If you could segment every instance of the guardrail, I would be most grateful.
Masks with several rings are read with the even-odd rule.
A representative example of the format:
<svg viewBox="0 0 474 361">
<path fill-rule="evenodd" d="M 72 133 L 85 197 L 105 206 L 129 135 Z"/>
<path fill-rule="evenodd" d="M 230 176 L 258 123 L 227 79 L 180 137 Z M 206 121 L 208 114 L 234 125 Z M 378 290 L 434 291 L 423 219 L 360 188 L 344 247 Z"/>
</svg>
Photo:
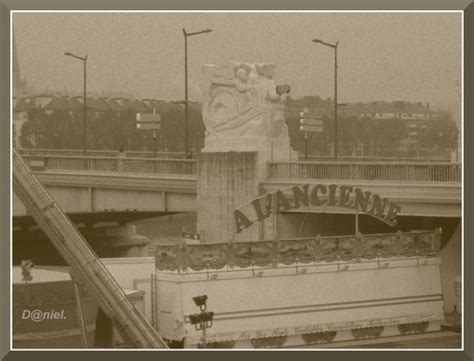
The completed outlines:
<svg viewBox="0 0 474 361">
<path fill-rule="evenodd" d="M 362 156 L 358 157 L 354 156 L 338 156 L 338 162 L 393 162 L 397 163 L 404 162 L 431 163 L 449 163 L 452 159 L 444 158 L 421 158 L 399 157 L 390 157 Z M 26 149 L 22 148 L 16 150 L 22 155 L 60 155 L 83 156 L 83 150 L 77 149 Z M 86 150 L 86 156 L 118 157 L 121 152 L 110 150 Z M 154 152 L 148 151 L 128 151 L 124 153 L 127 157 L 136 158 L 154 158 Z M 186 154 L 183 152 L 157 152 L 157 158 L 186 158 Z M 335 162 L 334 157 L 330 156 L 320 156 L 308 155 L 308 161 L 319 162 Z M 304 161 L 304 155 L 299 154 L 299 160 Z"/>
<path fill-rule="evenodd" d="M 173 174 L 181 174 L 192 175 L 196 174 L 196 161 L 188 159 L 150 158 L 107 157 L 91 156 L 86 157 L 80 156 L 76 156 L 36 155 L 23 155 L 23 157 L 29 164 L 32 169 L 37 171 L 52 170 L 69 170 L 119 172 L 142 173 Z"/>
<path fill-rule="evenodd" d="M 403 157 L 389 157 L 367 156 L 339 156 L 337 161 L 340 162 L 393 162 L 397 163 L 404 162 L 429 163 L 450 163 L 452 159 L 446 158 L 425 158 Z M 317 162 L 334 162 L 336 161 L 333 156 L 314 156 L 308 155 L 308 161 Z M 305 161 L 305 156 L 301 154 L 299 156 L 299 160 Z"/>
<path fill-rule="evenodd" d="M 269 178 L 286 179 L 317 179 L 344 180 L 409 181 L 432 182 L 461 182 L 462 176 L 462 168 L 461 164 L 455 163 L 425 163 L 411 162 L 391 163 L 357 162 L 269 162 L 268 174 Z"/>
<path fill-rule="evenodd" d="M 16 149 L 22 155 L 46 155 L 69 156 L 83 156 L 83 150 L 77 149 L 23 149 Z M 86 156 L 114 157 L 118 157 L 120 153 L 119 151 L 105 150 L 86 150 Z M 154 158 L 154 152 L 144 151 L 128 151 L 123 153 L 126 157 L 137 158 Z M 157 158 L 176 158 L 180 159 L 185 158 L 185 153 L 181 152 L 157 152 Z"/>
<path fill-rule="evenodd" d="M 404 162 L 400 163 L 390 162 L 303 162 L 268 162 L 268 178 L 273 179 L 309 179 L 330 180 L 399 181 L 444 182 L 461 182 L 462 176 L 462 164 L 448 163 L 415 163 Z M 187 159 L 157 158 L 142 158 L 98 156 L 44 155 L 32 155 L 24 154 L 24 159 L 28 161 L 33 170 L 71 170 L 94 171 L 109 171 L 139 173 L 177 174 L 195 175 L 197 171 L 197 160 Z"/>
</svg>

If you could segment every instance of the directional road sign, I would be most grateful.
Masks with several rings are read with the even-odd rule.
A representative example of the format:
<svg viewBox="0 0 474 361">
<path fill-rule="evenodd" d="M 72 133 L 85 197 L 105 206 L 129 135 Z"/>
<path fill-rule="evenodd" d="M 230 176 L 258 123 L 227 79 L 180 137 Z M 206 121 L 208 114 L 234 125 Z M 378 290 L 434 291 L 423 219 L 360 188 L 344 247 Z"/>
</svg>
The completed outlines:
<svg viewBox="0 0 474 361">
<path fill-rule="evenodd" d="M 323 127 L 321 126 L 302 125 L 301 125 L 300 126 L 300 131 L 309 132 L 323 132 Z"/>
<path fill-rule="evenodd" d="M 161 118 L 160 114 L 148 113 L 137 113 L 136 118 L 137 122 L 141 123 L 154 122 L 160 122 Z"/>
<path fill-rule="evenodd" d="M 304 107 L 304 111 L 300 113 L 300 130 L 306 132 L 323 132 L 323 122 L 322 115 L 319 113 Z"/>
<path fill-rule="evenodd" d="M 159 130 L 160 128 L 160 123 L 153 123 L 149 122 L 151 123 L 137 123 L 137 129 L 144 130 Z"/>
<path fill-rule="evenodd" d="M 308 112 L 304 111 L 306 112 L 300 112 L 300 117 L 307 119 L 322 119 L 322 115 L 319 113 Z"/>
<path fill-rule="evenodd" d="M 136 117 L 137 123 L 137 129 L 146 130 L 156 130 L 160 129 L 160 123 L 161 117 L 159 114 L 147 113 L 137 113 Z"/>
<path fill-rule="evenodd" d="M 321 126 L 323 125 L 323 121 L 322 119 L 304 118 L 302 119 L 300 119 L 300 124 L 303 125 L 317 126 Z"/>
<path fill-rule="evenodd" d="M 200 238 L 199 234 L 194 233 L 190 232 L 183 231 L 182 233 L 182 237 L 184 238 L 196 240 L 199 240 Z"/>
</svg>

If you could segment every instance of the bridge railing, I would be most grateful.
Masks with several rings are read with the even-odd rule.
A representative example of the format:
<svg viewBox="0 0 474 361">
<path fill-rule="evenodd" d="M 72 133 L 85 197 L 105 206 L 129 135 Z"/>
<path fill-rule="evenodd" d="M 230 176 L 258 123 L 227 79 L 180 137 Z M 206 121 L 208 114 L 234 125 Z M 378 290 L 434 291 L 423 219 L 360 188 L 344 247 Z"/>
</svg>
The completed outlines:
<svg viewBox="0 0 474 361">
<path fill-rule="evenodd" d="M 426 158 L 403 157 L 392 157 L 370 156 L 338 156 L 338 162 L 378 162 L 390 162 L 399 163 L 403 162 L 420 163 L 448 163 L 452 160 L 448 158 Z M 330 162 L 334 161 L 334 156 L 315 156 L 309 155 L 307 161 L 316 162 Z M 304 154 L 299 154 L 299 161 L 306 161 Z"/>
<path fill-rule="evenodd" d="M 451 159 L 445 158 L 424 158 L 402 157 L 359 156 L 339 156 L 337 161 L 348 162 L 398 162 L 435 163 L 447 163 L 451 161 Z M 83 150 L 79 149 L 39 149 L 41 148 L 29 149 L 22 148 L 16 150 L 22 155 L 60 155 L 83 156 Z M 86 150 L 86 156 L 118 157 L 120 153 L 118 151 L 110 150 Z M 127 157 L 136 158 L 154 158 L 154 152 L 148 151 L 127 151 L 124 153 Z M 186 156 L 184 152 L 158 152 L 156 158 L 185 158 Z M 331 156 L 315 155 L 308 155 L 308 161 L 314 162 L 327 161 L 331 162 L 335 159 Z M 300 154 L 299 156 L 299 160 L 304 161 L 304 155 Z"/>
<path fill-rule="evenodd" d="M 23 158 L 29 163 L 31 168 L 38 171 L 51 170 L 66 170 L 120 172 L 141 173 L 176 174 L 181 174 L 192 175 L 196 174 L 196 161 L 188 159 L 152 158 L 107 157 L 91 156 L 84 157 L 82 156 L 73 156 L 65 155 L 61 156 L 53 155 L 24 155 Z"/>
<path fill-rule="evenodd" d="M 83 156 L 83 150 L 75 149 L 17 149 L 21 155 L 51 155 L 62 156 L 60 155 L 69 156 Z M 86 156 L 111 157 L 118 157 L 121 152 L 110 150 L 86 150 Z M 154 152 L 144 151 L 128 151 L 124 153 L 127 157 L 136 158 L 154 158 Z M 185 158 L 185 153 L 181 152 L 157 152 L 157 158 L 179 158 L 177 159 Z"/>
<path fill-rule="evenodd" d="M 268 167 L 269 178 L 284 179 L 326 179 L 335 180 L 339 179 L 343 180 L 384 181 L 409 181 L 432 182 L 461 182 L 462 176 L 462 168 L 461 164 L 455 163 L 431 163 L 409 162 L 391 163 L 381 162 L 304 162 L 269 162 Z"/>
</svg>

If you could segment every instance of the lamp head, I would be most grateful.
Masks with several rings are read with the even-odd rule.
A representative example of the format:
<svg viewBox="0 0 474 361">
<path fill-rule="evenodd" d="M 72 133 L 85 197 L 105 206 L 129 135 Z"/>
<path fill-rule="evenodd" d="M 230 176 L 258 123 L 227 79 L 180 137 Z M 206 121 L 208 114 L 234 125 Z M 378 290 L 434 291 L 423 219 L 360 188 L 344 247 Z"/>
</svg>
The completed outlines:
<svg viewBox="0 0 474 361">
<path fill-rule="evenodd" d="M 190 321 L 192 325 L 195 325 L 200 324 L 200 323 L 202 319 L 202 315 L 200 314 L 193 314 L 189 316 Z"/>
<path fill-rule="evenodd" d="M 69 52 L 65 52 L 64 55 L 69 56 L 73 55 Z"/>
<path fill-rule="evenodd" d="M 192 325 L 196 325 L 202 323 L 207 323 L 208 325 L 207 329 L 212 323 L 214 315 L 214 312 L 203 312 L 201 313 L 200 313 L 189 315 L 190 322 Z"/>
<path fill-rule="evenodd" d="M 199 296 L 193 297 L 193 301 L 195 302 L 196 306 L 200 307 L 201 308 L 206 305 L 206 304 L 208 297 L 207 295 L 203 295 Z"/>
<path fill-rule="evenodd" d="M 313 42 L 317 43 L 321 43 L 322 41 L 319 39 L 313 39 Z"/>
<path fill-rule="evenodd" d="M 203 30 L 203 33 L 209 33 L 213 31 L 212 29 L 207 29 Z"/>
</svg>

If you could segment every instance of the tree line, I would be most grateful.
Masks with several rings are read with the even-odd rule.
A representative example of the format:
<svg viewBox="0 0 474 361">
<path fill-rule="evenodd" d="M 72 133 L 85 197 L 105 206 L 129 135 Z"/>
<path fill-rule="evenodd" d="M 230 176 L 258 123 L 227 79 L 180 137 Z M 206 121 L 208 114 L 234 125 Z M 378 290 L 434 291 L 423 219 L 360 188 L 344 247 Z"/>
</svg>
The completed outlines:
<svg viewBox="0 0 474 361">
<path fill-rule="evenodd" d="M 400 146 L 408 137 L 410 130 L 405 120 L 399 119 L 391 119 L 375 120 L 371 118 L 341 115 L 338 119 L 338 130 L 339 154 L 344 155 L 356 146 L 364 147 L 364 155 L 377 156 L 400 156 Z M 27 121 L 23 126 L 20 138 L 20 145 L 24 148 L 63 149 L 83 149 L 83 115 L 81 111 L 59 110 L 52 112 L 45 112 L 40 107 L 28 110 Z M 140 130 L 136 128 L 136 112 L 132 109 L 117 111 L 108 110 L 102 112 L 88 111 L 86 124 L 87 148 L 97 150 L 119 150 L 122 144 L 128 151 L 153 151 L 154 144 L 151 130 Z M 444 112 L 439 117 L 426 121 L 427 127 L 418 129 L 417 141 L 405 156 L 429 155 L 435 152 L 441 153 L 456 148 L 458 131 L 449 113 Z M 164 152 L 184 152 L 184 108 L 179 104 L 160 102 L 156 109 L 157 113 L 161 115 L 161 129 L 157 131 L 157 150 Z M 189 145 L 194 154 L 200 151 L 204 145 L 205 129 L 202 118 L 200 104 L 191 103 L 189 107 Z M 334 119 L 330 117 L 323 117 L 323 133 L 309 133 L 309 154 L 328 155 L 328 150 L 334 141 Z M 292 148 L 303 154 L 305 147 L 304 133 L 299 130 L 299 114 L 292 112 L 285 112 Z"/>
</svg>

